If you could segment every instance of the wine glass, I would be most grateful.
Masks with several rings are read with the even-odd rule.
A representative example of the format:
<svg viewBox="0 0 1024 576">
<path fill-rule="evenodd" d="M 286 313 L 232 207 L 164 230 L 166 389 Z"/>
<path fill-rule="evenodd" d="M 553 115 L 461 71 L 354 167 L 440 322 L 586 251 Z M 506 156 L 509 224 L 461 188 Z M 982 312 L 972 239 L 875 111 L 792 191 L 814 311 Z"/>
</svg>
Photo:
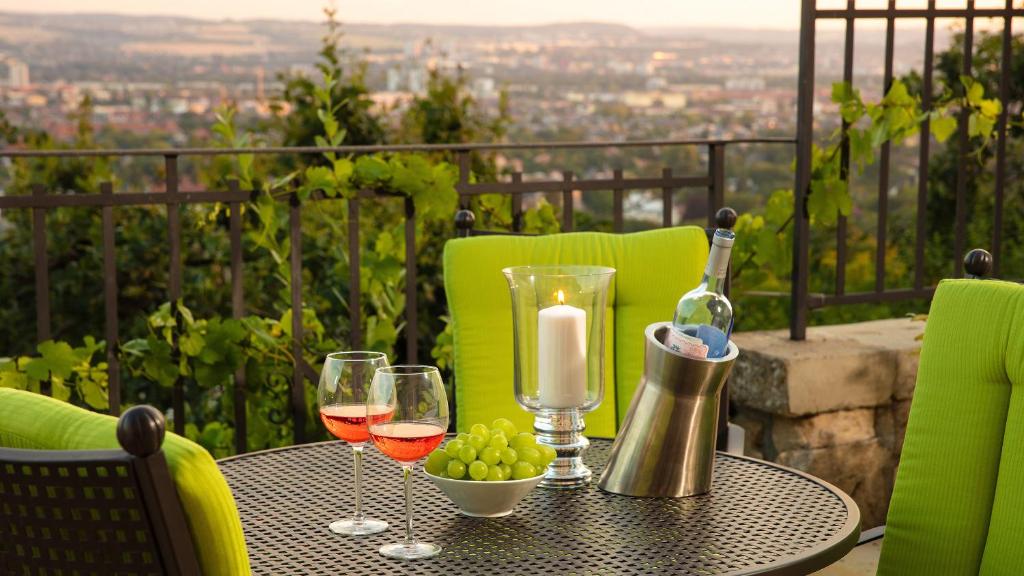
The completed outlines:
<svg viewBox="0 0 1024 576">
<path fill-rule="evenodd" d="M 367 402 L 368 389 L 376 370 L 388 365 L 387 355 L 377 352 L 353 351 L 329 353 L 322 368 L 318 389 L 318 401 L 321 419 L 328 431 L 336 437 L 347 442 L 353 449 L 355 485 L 355 511 L 353 517 L 333 522 L 328 527 L 335 533 L 347 535 L 364 535 L 382 532 L 388 528 L 387 522 L 364 517 L 361 509 L 362 459 L 364 445 L 370 437 L 367 427 L 367 414 L 371 413 L 382 418 L 387 418 L 389 408 Z"/>
<path fill-rule="evenodd" d="M 379 450 L 399 463 L 403 470 L 405 493 L 406 530 L 404 542 L 383 545 L 378 552 L 387 557 L 402 559 L 414 559 L 431 557 L 439 553 L 442 547 L 431 543 L 416 542 L 412 537 L 412 509 L 411 492 L 413 464 L 440 445 L 448 427 L 448 404 L 441 375 L 435 366 L 400 365 L 381 368 L 376 371 L 367 398 L 367 406 L 388 407 L 387 417 L 383 414 L 369 414 L 368 421 L 370 437 Z"/>
</svg>

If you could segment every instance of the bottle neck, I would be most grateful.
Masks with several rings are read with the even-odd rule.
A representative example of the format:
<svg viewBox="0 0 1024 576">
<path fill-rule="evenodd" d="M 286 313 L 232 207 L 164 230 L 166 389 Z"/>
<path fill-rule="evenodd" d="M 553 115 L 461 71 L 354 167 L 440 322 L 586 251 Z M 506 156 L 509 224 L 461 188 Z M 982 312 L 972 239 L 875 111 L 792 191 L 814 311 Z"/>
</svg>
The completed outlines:
<svg viewBox="0 0 1024 576">
<path fill-rule="evenodd" d="M 728 267 L 731 247 L 724 247 L 712 244 L 707 264 L 703 275 L 702 282 L 707 285 L 707 290 L 715 292 L 720 295 L 724 293 L 725 283 Z"/>
</svg>

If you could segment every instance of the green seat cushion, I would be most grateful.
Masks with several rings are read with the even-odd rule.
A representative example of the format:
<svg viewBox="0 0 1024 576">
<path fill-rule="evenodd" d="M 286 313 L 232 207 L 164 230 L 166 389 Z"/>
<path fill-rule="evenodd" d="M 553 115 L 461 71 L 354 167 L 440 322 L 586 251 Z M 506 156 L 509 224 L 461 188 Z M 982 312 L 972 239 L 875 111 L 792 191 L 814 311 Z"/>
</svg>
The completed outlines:
<svg viewBox="0 0 1024 576">
<path fill-rule="evenodd" d="M 1024 568 L 1024 357 L 1024 286 L 998 281 L 950 280 L 941 282 L 933 300 L 925 331 L 915 392 L 889 512 L 878 573 L 884 575 L 934 575 L 1019 574 Z"/>
<path fill-rule="evenodd" d="M 241 575 L 250 573 L 248 558 L 240 520 L 230 489 L 210 454 L 197 444 L 175 434 L 167 433 L 162 447 L 180 498 L 203 573 L 209 575 Z M 29 392 L 0 388 L 0 447 L 42 450 L 99 450 L 120 448 L 116 435 L 117 418 L 92 412 L 52 398 Z"/>
<path fill-rule="evenodd" d="M 614 437 L 642 373 L 645 327 L 654 322 L 671 320 L 678 298 L 699 282 L 709 252 L 704 229 L 688 226 L 625 234 L 586 232 L 531 237 L 521 236 L 481 236 L 448 241 L 444 254 L 444 281 L 454 333 L 454 344 L 457 428 L 462 432 L 477 422 L 489 424 L 496 417 L 508 417 L 522 430 L 532 430 L 532 417 L 515 403 L 513 383 L 513 342 L 510 293 L 501 269 L 513 265 L 597 265 L 614 267 L 617 271 L 609 293 L 606 346 L 605 397 L 600 407 L 586 417 L 587 434 L 596 437 Z"/>
</svg>

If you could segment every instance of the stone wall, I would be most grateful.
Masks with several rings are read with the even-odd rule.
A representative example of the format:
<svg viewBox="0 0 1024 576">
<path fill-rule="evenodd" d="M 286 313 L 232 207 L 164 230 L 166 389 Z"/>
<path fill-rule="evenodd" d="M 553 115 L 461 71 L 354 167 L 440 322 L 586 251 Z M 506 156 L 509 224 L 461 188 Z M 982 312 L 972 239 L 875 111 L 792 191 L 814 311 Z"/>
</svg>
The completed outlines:
<svg viewBox="0 0 1024 576">
<path fill-rule="evenodd" d="M 746 430 L 746 454 L 802 470 L 833 483 L 851 495 L 861 509 L 863 528 L 884 524 L 915 382 L 923 322 L 905 318 L 835 326 L 809 328 L 806 342 L 790 342 L 787 331 L 735 333 L 733 337 L 741 351 L 729 382 L 734 410 L 733 422 Z"/>
</svg>

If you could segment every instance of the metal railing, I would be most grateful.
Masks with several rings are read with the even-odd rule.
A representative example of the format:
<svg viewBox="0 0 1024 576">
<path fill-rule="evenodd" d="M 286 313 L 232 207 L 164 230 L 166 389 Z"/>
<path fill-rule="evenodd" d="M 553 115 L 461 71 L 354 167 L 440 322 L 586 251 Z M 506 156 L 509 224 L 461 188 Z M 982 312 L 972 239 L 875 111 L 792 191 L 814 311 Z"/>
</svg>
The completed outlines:
<svg viewBox="0 0 1024 576">
<path fill-rule="evenodd" d="M 816 27 L 818 20 L 845 20 L 843 81 L 853 84 L 855 22 L 859 19 L 885 19 L 884 87 L 887 92 L 893 80 L 895 20 L 925 20 L 924 59 L 922 77 L 922 109 L 928 109 L 932 102 L 936 18 L 958 18 L 964 21 L 962 75 L 971 76 L 973 68 L 975 20 L 981 18 L 1003 19 L 998 98 L 1003 104 L 996 128 L 994 206 L 991 250 L 994 260 L 993 274 L 999 276 L 1002 251 L 1003 214 L 1005 204 L 1007 119 L 1012 55 L 1012 18 L 1024 16 L 1024 5 L 1014 8 L 1014 0 L 1006 0 L 1003 8 L 977 8 L 974 0 L 968 0 L 964 8 L 938 8 L 935 0 L 928 0 L 926 8 L 897 8 L 897 0 L 889 0 L 886 8 L 857 8 L 855 0 L 847 0 L 846 9 L 819 9 L 817 0 L 802 0 L 798 89 L 796 184 L 794 198 L 794 230 L 790 325 L 791 339 L 805 339 L 809 310 L 824 306 L 930 298 L 935 288 L 925 285 L 925 244 L 927 233 L 928 180 L 930 157 L 930 133 L 927 119 L 920 130 L 913 286 L 893 289 L 886 286 L 886 260 L 890 166 L 890 143 L 882 144 L 879 160 L 877 231 L 874 291 L 847 294 L 845 271 L 847 260 L 847 220 L 840 214 L 836 231 L 836 273 L 834 294 L 813 294 L 809 293 L 810 234 L 807 201 L 810 190 L 812 145 L 814 137 L 814 104 Z M 954 277 L 963 277 L 963 258 L 966 246 L 968 131 L 969 112 L 963 109 L 958 117 L 958 151 L 955 192 Z M 842 173 L 848 176 L 850 155 L 848 145 L 841 150 Z"/>
<path fill-rule="evenodd" d="M 232 316 L 237 319 L 244 316 L 246 307 L 242 280 L 243 274 L 241 205 L 253 198 L 254 191 L 240 189 L 238 181 L 230 181 L 226 190 L 182 190 L 179 185 L 179 159 L 184 157 L 225 156 L 241 154 L 322 154 L 328 152 L 357 155 L 378 152 L 443 152 L 453 156 L 460 172 L 456 188 L 463 206 L 475 194 L 510 194 L 514 230 L 522 224 L 522 196 L 528 193 L 558 193 L 562 203 L 562 231 L 574 229 L 574 192 L 612 191 L 613 195 L 613 229 L 620 233 L 624 228 L 624 193 L 635 190 L 661 190 L 662 226 L 673 226 L 673 195 L 678 189 L 706 189 L 708 225 L 712 225 L 715 212 L 724 205 L 726 146 L 740 144 L 794 144 L 792 138 L 757 138 L 727 140 L 659 140 L 609 143 L 595 142 L 537 144 L 481 144 L 390 146 L 261 148 L 229 149 L 215 148 L 108 150 L 0 150 L 0 158 L 103 158 L 137 156 L 163 158 L 165 191 L 114 193 L 112 182 L 101 183 L 99 194 L 50 194 L 41 184 L 33 187 L 31 195 L 0 196 L 0 209 L 31 209 L 36 303 L 36 338 L 41 342 L 51 338 L 49 271 L 46 229 L 47 211 L 67 207 L 89 207 L 101 210 L 104 311 L 110 414 L 119 414 L 121 407 L 121 369 L 118 356 L 119 332 L 114 207 L 157 205 L 166 206 L 168 250 L 170 255 L 168 297 L 172 302 L 182 298 L 182 228 L 180 210 L 183 205 L 221 203 L 229 206 L 230 277 Z M 559 179 L 524 181 L 522 172 L 511 172 L 505 181 L 473 182 L 470 177 L 471 154 L 483 151 L 600 149 L 681 146 L 706 148 L 708 162 L 705 171 L 679 175 L 667 167 L 654 177 L 624 177 L 621 169 L 612 170 L 610 178 L 578 178 L 566 170 Z M 360 302 L 360 205 L 367 201 L 403 201 L 404 207 L 406 298 L 403 362 L 416 363 L 419 331 L 417 298 L 416 211 L 413 199 L 362 189 L 348 205 L 349 300 Z M 302 202 L 296 193 L 285 197 L 289 204 L 291 291 L 290 295 L 293 365 L 289 399 L 296 443 L 305 441 L 305 380 L 316 382 L 317 374 L 302 358 Z M 246 386 L 244 369 L 235 374 L 234 396 L 236 451 L 246 451 Z M 359 305 L 350 307 L 349 345 L 356 350 L 363 346 Z M 185 414 L 185 384 L 179 376 L 172 386 L 172 406 L 175 415 Z M 185 417 L 175 417 L 173 426 L 178 434 L 184 433 Z M 310 201 L 336 200 L 314 193 Z M 178 346 L 173 342 L 174 358 L 178 358 Z"/>
</svg>

